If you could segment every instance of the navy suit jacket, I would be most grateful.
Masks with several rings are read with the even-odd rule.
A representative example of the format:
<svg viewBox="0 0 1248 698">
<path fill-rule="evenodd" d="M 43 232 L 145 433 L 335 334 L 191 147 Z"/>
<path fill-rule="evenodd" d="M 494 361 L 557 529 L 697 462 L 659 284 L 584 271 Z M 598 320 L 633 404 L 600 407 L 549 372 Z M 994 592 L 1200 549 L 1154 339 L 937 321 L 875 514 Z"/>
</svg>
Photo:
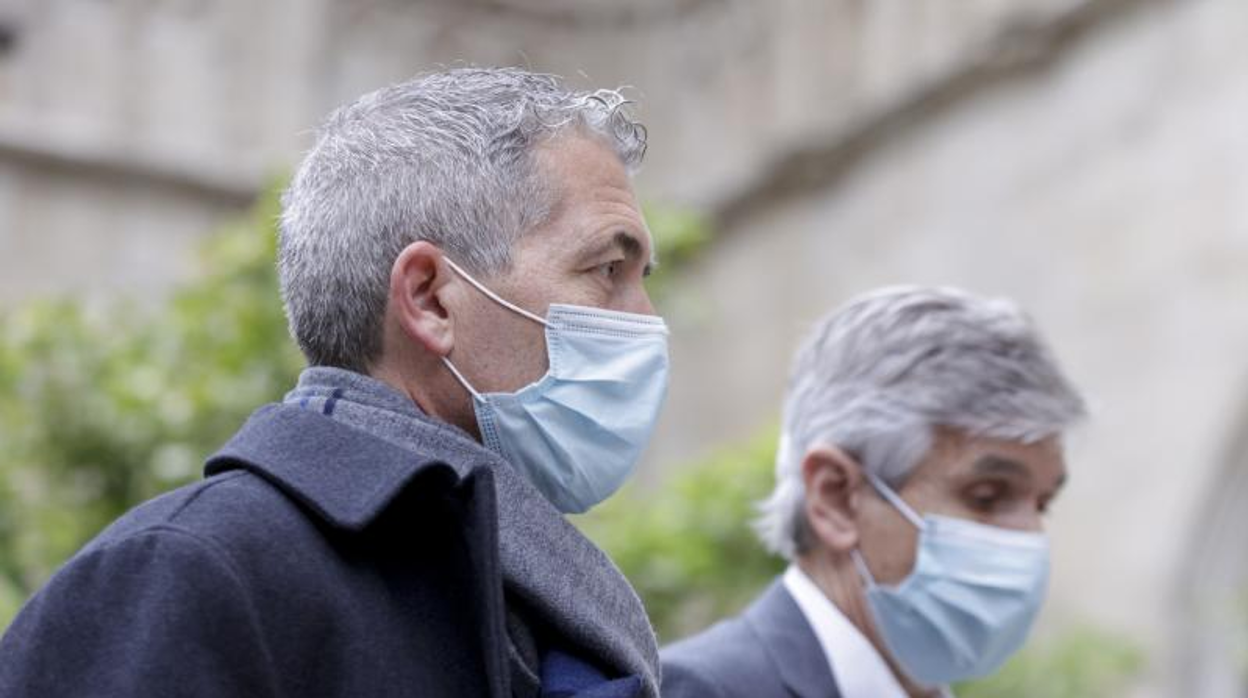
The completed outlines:
<svg viewBox="0 0 1248 698">
<path fill-rule="evenodd" d="M 0 643 L 0 696 L 50 698 L 69 696 L 508 696 L 502 583 L 496 542 L 497 522 L 492 473 L 487 467 L 466 467 L 464 477 L 435 457 L 420 457 L 311 411 L 271 405 L 258 411 L 228 445 L 208 462 L 206 479 L 153 500 L 123 516 L 70 560 L 22 610 Z"/>
<path fill-rule="evenodd" d="M 822 648 L 809 623 L 778 578 L 739 616 L 716 624 L 704 632 L 664 648 L 661 652 L 663 698 L 839 698 L 840 694 Z"/>
</svg>

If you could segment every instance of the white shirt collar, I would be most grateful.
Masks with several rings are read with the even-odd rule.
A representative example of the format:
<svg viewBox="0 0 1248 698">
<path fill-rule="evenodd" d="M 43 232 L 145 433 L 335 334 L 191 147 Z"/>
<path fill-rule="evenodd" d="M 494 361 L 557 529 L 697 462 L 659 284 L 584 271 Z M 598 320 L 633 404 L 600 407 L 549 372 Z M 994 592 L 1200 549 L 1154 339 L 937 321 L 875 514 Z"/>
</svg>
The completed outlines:
<svg viewBox="0 0 1248 698">
<path fill-rule="evenodd" d="M 783 583 L 810 624 L 822 648 L 843 698 L 906 698 L 907 694 L 877 650 L 861 632 L 796 564 L 791 564 L 783 575 Z M 942 695 L 951 696 L 947 689 L 942 691 Z"/>
</svg>

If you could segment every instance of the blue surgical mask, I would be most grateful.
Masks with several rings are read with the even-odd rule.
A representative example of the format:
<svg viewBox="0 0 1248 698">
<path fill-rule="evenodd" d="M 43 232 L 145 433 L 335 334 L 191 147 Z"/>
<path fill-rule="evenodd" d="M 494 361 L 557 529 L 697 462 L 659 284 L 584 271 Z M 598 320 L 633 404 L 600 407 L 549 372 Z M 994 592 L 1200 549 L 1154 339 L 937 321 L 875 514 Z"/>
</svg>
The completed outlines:
<svg viewBox="0 0 1248 698">
<path fill-rule="evenodd" d="M 1023 645 L 1042 603 L 1047 585 L 1049 565 L 1047 540 L 1044 534 L 1011 530 L 961 519 L 934 515 L 921 517 L 875 475 L 867 474 L 869 482 L 920 531 L 914 570 L 896 586 L 877 585 L 858 550 L 853 551 L 854 560 L 865 582 L 868 605 L 886 647 L 904 671 L 915 681 L 932 686 L 991 674 Z"/>
<path fill-rule="evenodd" d="M 445 356 L 443 362 L 470 394 L 483 443 L 525 474 L 535 487 L 562 513 L 582 513 L 613 494 L 632 472 L 651 435 L 666 394 L 668 370 L 667 327 L 660 317 L 553 303 L 544 319 L 499 297 L 448 259 L 449 266 L 485 295 L 502 306 L 544 326 L 549 368 L 544 377 L 514 393 L 479 393 Z"/>
</svg>

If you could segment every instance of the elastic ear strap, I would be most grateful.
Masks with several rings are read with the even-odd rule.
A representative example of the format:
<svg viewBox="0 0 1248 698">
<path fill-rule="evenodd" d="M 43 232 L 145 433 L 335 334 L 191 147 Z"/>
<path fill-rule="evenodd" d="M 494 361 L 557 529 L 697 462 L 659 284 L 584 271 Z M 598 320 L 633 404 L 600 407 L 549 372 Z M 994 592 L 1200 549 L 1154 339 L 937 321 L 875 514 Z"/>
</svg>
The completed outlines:
<svg viewBox="0 0 1248 698">
<path fill-rule="evenodd" d="M 454 366 L 446 356 L 439 357 L 444 364 L 463 387 L 476 399 L 482 399 L 482 396 L 475 390 L 461 373 Z"/>
<path fill-rule="evenodd" d="M 504 307 L 544 326 L 548 324 L 545 319 L 518 306 L 502 298 L 482 284 L 470 275 L 449 258 L 444 256 L 443 258 L 454 271 L 476 288 L 488 297 Z"/>
<path fill-rule="evenodd" d="M 864 468 L 863 473 L 867 479 L 880 495 L 896 508 L 917 528 L 921 530 L 925 527 L 922 517 L 917 513 L 895 492 L 878 477 Z"/>
<path fill-rule="evenodd" d="M 860 574 L 868 586 L 876 586 L 876 583 L 861 554 L 857 548 L 851 550 L 851 557 Z"/>
</svg>

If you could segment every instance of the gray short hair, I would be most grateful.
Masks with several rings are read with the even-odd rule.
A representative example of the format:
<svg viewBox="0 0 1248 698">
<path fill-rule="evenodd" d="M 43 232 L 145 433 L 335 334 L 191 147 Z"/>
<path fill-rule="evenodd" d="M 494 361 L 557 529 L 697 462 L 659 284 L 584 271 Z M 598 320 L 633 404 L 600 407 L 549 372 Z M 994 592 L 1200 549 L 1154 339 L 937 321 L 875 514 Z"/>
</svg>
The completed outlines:
<svg viewBox="0 0 1248 698">
<path fill-rule="evenodd" d="M 898 487 L 932 447 L 935 427 L 949 427 L 973 435 L 1029 442 L 1059 434 L 1086 415 L 1083 399 L 1064 376 L 1026 314 L 1009 299 L 982 299 L 951 288 L 890 287 L 860 296 L 821 320 L 796 355 L 784 403 L 781 440 L 776 459 L 776 486 L 769 498 L 762 502 L 756 528 L 767 548 L 789 559 L 809 546 L 801 463 L 809 449 L 820 444 L 835 445 L 856 457 L 864 468 Z"/>
<path fill-rule="evenodd" d="M 312 365 L 338 366 L 363 372 L 381 353 L 381 322 L 387 301 L 390 270 L 400 251 L 416 240 L 430 240 L 467 269 L 488 275 L 507 269 L 513 242 L 547 218 L 557 195 L 535 165 L 535 148 L 553 136 L 573 130 L 609 143 L 631 174 L 640 165 L 646 146 L 645 128 L 631 119 L 619 90 L 578 92 L 565 89 L 557 77 L 511 68 L 463 68 L 430 74 L 367 94 L 329 114 L 283 197 L 279 239 L 278 272 L 291 333 Z"/>
</svg>

